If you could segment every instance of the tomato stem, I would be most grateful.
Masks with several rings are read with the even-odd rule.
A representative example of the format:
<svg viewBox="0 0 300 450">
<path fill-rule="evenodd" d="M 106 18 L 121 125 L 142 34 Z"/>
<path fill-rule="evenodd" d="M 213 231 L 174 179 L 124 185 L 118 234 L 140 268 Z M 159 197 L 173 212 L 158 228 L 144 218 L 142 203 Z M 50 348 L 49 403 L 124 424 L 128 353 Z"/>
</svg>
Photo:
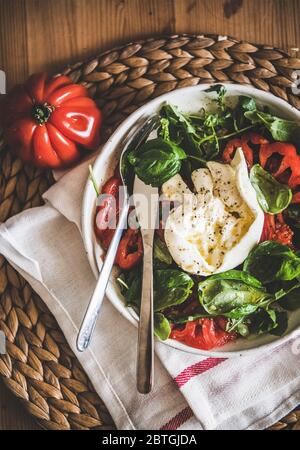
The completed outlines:
<svg viewBox="0 0 300 450">
<path fill-rule="evenodd" d="M 42 125 L 46 123 L 49 119 L 54 109 L 54 107 L 46 103 L 44 104 L 35 104 L 33 107 L 32 111 L 32 115 L 37 124 Z"/>
</svg>

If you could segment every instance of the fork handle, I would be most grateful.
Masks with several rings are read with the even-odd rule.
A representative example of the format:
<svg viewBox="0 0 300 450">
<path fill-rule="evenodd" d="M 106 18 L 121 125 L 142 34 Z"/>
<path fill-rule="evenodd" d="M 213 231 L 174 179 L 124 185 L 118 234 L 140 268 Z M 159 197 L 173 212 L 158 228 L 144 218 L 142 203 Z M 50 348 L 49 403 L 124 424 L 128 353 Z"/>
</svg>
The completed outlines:
<svg viewBox="0 0 300 450">
<path fill-rule="evenodd" d="M 141 302 L 138 339 L 137 372 L 137 388 L 140 393 L 146 394 L 150 392 L 152 388 L 153 382 L 154 352 L 153 323 L 153 230 L 142 231 L 144 252 L 143 267 L 143 276 Z"/>
<path fill-rule="evenodd" d="M 107 252 L 96 286 L 86 311 L 77 339 L 77 349 L 82 352 L 89 346 L 103 300 L 116 255 L 121 237 L 126 224 L 129 207 L 129 199 L 126 188 L 124 186 L 124 198 L 118 223 L 114 235 Z"/>
</svg>

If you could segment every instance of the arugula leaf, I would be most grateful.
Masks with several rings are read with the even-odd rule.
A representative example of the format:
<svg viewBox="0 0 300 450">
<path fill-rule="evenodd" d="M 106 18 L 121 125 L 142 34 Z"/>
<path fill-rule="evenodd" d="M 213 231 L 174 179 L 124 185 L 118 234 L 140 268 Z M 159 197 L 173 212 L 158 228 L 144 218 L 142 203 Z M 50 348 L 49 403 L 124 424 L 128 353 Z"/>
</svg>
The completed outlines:
<svg viewBox="0 0 300 450">
<path fill-rule="evenodd" d="M 159 237 L 155 236 L 154 241 L 154 248 L 153 252 L 154 256 L 154 260 L 161 262 L 167 265 L 168 265 L 172 264 L 173 260 L 171 255 L 170 254 L 167 246 Z"/>
<path fill-rule="evenodd" d="M 250 323 L 250 321 L 249 316 L 245 316 L 240 318 L 234 319 L 229 319 L 226 327 L 226 331 L 229 332 L 235 331 L 236 332 L 240 335 L 244 337 L 247 337 L 250 333 L 249 327 Z"/>
<path fill-rule="evenodd" d="M 261 285 L 259 281 L 245 273 L 241 271 L 234 270 L 214 275 L 199 283 L 198 288 L 200 303 L 209 314 L 216 315 L 223 315 L 233 319 L 237 319 L 252 314 L 260 307 L 268 305 L 273 299 Z"/>
<path fill-rule="evenodd" d="M 281 307 L 289 311 L 294 311 L 300 308 L 300 287 L 299 285 L 289 292 L 286 296 L 281 299 L 279 303 Z"/>
<path fill-rule="evenodd" d="M 292 280 L 300 275 L 300 257 L 295 254 L 289 247 L 273 241 L 266 241 L 259 244 L 250 252 L 243 265 L 243 270 L 248 272 L 265 284 L 271 283 L 276 280 Z"/>
<path fill-rule="evenodd" d="M 163 314 L 159 313 L 155 313 L 154 316 L 154 332 L 157 337 L 163 341 L 168 339 L 171 333 L 171 328 L 170 324 L 168 320 Z"/>
<path fill-rule="evenodd" d="M 275 312 L 276 316 L 276 325 L 268 332 L 271 334 L 277 336 L 281 336 L 286 332 L 288 325 L 288 317 L 286 312 L 284 311 L 277 311 Z"/>
<path fill-rule="evenodd" d="M 162 116 L 168 118 L 170 126 L 171 124 L 175 125 L 175 126 L 180 128 L 185 131 L 185 133 L 189 134 L 193 134 L 196 136 L 198 135 L 196 127 L 194 126 L 192 122 L 188 117 L 188 116 L 182 113 L 177 106 L 169 104 L 164 104 L 162 107 L 161 112 Z"/>
<path fill-rule="evenodd" d="M 169 127 L 170 123 L 168 118 L 166 118 L 164 117 L 160 119 L 160 124 L 161 128 L 159 132 L 159 134 L 162 138 L 163 140 L 168 141 L 170 140 L 170 136 Z"/>
<path fill-rule="evenodd" d="M 278 182 L 273 176 L 262 168 L 259 164 L 255 164 L 252 168 L 250 172 L 250 181 L 256 192 L 258 202 L 263 210 L 264 211 L 270 214 L 277 214 L 281 212 L 288 207 L 292 199 L 292 193 L 291 189 L 287 186 Z"/>
<path fill-rule="evenodd" d="M 275 297 L 281 307 L 289 311 L 293 311 L 300 308 L 300 280 L 297 279 L 292 281 L 282 281 L 276 285 L 277 290 L 275 293 Z"/>
<path fill-rule="evenodd" d="M 216 100 L 220 109 L 223 111 L 226 109 L 225 101 L 226 89 L 224 85 L 220 84 L 216 84 L 208 88 L 205 92 L 216 92 L 217 94 L 217 98 Z"/>
<path fill-rule="evenodd" d="M 280 336 L 287 330 L 288 320 L 286 312 L 273 309 L 259 309 L 256 314 L 252 315 L 250 326 L 250 330 L 252 333 L 259 334 L 269 333 L 278 336 Z"/>
<path fill-rule="evenodd" d="M 253 98 L 245 96 L 240 96 L 239 99 L 239 104 L 244 111 L 255 111 L 257 108 L 256 102 Z"/>
<path fill-rule="evenodd" d="M 199 115 L 183 114 L 175 105 L 165 104 L 160 111 L 163 118 L 168 120 L 168 133 L 170 140 L 179 144 L 186 150 L 188 157 L 197 162 L 197 169 L 199 166 L 205 166 L 206 162 L 216 157 L 219 151 L 219 143 L 217 135 L 214 128 L 221 125 L 227 117 L 225 112 L 220 113 L 209 113 L 203 112 Z M 166 122 L 164 121 L 161 125 L 161 135 L 165 136 L 167 134 L 164 130 Z"/>
<path fill-rule="evenodd" d="M 210 314 L 206 313 L 198 313 L 196 314 L 182 315 L 178 316 L 170 315 L 168 314 L 167 316 L 169 320 L 173 323 L 180 324 L 184 324 L 184 323 L 196 320 L 203 318 L 210 318 L 214 317 Z"/>
<path fill-rule="evenodd" d="M 128 154 L 128 160 L 133 167 L 138 177 L 147 184 L 158 187 L 162 185 L 166 181 L 179 172 L 181 168 L 182 160 L 186 159 L 186 154 L 184 150 L 171 141 L 165 141 L 161 137 L 151 140 L 142 145 L 138 150 L 133 151 Z"/>
<path fill-rule="evenodd" d="M 226 91 L 225 86 L 222 84 L 213 84 L 204 91 L 206 92 L 215 92 L 219 94 L 220 92 L 225 90 L 226 93 Z"/>
<path fill-rule="evenodd" d="M 300 125 L 294 121 L 282 119 L 273 115 L 272 114 L 256 110 L 245 111 L 245 117 L 250 120 L 254 125 L 259 123 L 263 125 L 268 129 L 272 136 L 274 140 L 284 142 L 293 142 L 298 143 L 300 136 Z"/>
<path fill-rule="evenodd" d="M 156 270 L 154 273 L 154 307 L 155 311 L 161 311 L 172 306 L 181 304 L 188 298 L 192 291 L 193 286 L 194 282 L 190 276 L 184 272 L 174 269 L 163 269 L 161 270 Z"/>
</svg>

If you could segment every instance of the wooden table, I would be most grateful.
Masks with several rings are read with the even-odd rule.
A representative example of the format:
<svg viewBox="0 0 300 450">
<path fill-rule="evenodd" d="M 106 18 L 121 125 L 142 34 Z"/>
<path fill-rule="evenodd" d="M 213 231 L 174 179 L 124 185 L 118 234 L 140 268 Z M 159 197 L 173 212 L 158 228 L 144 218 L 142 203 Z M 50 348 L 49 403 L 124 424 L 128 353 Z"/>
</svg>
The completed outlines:
<svg viewBox="0 0 300 450">
<path fill-rule="evenodd" d="M 8 80 L 8 87 L 24 80 L 29 73 L 42 70 L 57 70 L 69 62 L 73 62 L 125 42 L 146 37 L 163 34 L 190 33 L 208 33 L 225 34 L 258 43 L 271 44 L 295 52 L 294 48 L 300 48 L 300 0 L 0 0 L 0 68 L 6 71 Z M 6 392 L 4 386 L 0 385 L 0 429 L 32 429 L 37 428 L 33 421 L 20 408 L 16 399 Z"/>
</svg>

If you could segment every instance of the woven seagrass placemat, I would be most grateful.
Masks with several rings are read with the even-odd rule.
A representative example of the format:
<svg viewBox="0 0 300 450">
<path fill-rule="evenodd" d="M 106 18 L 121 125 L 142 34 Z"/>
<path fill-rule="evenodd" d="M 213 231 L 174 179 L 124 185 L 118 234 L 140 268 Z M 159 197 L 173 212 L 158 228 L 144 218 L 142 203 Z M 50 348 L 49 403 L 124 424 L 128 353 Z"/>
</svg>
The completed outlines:
<svg viewBox="0 0 300 450">
<path fill-rule="evenodd" d="M 85 62 L 78 62 L 62 71 L 77 82 L 85 85 L 103 112 L 105 121 L 104 141 L 120 122 L 136 109 L 150 99 L 172 90 L 201 83 L 228 82 L 251 84 L 260 89 L 271 92 L 300 109 L 300 98 L 293 94 L 291 90 L 295 70 L 300 69 L 300 59 L 290 56 L 282 50 L 268 46 L 255 45 L 219 35 L 176 35 L 131 43 L 101 54 Z M 106 409 L 68 345 L 54 318 L 37 295 L 20 275 L 0 256 L 0 326 L 7 338 L 7 353 L 0 356 L 0 376 L 7 387 L 21 402 L 27 411 L 36 418 L 42 427 L 50 429 L 85 429 L 114 427 L 112 421 Z M 27 166 L 17 159 L 4 147 L 0 137 L 0 222 L 25 209 L 42 204 L 41 194 L 53 183 L 51 173 Z M 271 429 L 300 429 L 300 406 L 275 425 Z"/>
</svg>

